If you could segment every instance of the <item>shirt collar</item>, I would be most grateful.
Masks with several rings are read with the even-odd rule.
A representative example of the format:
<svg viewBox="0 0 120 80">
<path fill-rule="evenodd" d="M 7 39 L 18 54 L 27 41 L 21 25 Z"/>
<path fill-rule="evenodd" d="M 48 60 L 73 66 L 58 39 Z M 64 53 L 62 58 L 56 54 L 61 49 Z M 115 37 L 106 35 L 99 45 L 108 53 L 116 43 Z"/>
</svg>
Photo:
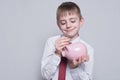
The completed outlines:
<svg viewBox="0 0 120 80">
<path fill-rule="evenodd" d="M 78 36 L 78 37 L 71 41 L 71 43 L 75 43 L 80 41 L 80 36 Z"/>
</svg>

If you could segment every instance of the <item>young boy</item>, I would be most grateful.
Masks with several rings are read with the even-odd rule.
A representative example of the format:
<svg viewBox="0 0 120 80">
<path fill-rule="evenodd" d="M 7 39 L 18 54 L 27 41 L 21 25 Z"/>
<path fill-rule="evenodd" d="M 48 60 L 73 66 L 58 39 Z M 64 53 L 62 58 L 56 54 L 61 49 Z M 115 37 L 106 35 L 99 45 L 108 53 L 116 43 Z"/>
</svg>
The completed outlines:
<svg viewBox="0 0 120 80">
<path fill-rule="evenodd" d="M 41 67 L 41 71 L 42 75 L 45 80 L 92 80 L 92 76 L 93 60 L 93 48 L 88 44 L 80 38 L 79 31 L 84 21 L 84 20 L 81 14 L 80 8 L 73 2 L 64 2 L 58 7 L 57 12 L 57 23 L 62 33 L 63 34 L 59 35 L 49 38 L 46 43 L 43 56 L 42 58 Z M 63 49 L 64 48 L 69 44 L 75 43 L 77 42 L 81 42 L 85 44 L 87 48 L 87 52 L 88 52 L 86 56 L 79 57 L 78 59 L 71 61 L 67 60 L 66 62 L 67 66 L 63 69 L 62 70 L 62 76 L 63 74 L 65 78 L 63 79 L 59 79 L 61 78 L 60 67 L 62 59 L 63 58 L 61 54 Z M 64 71 L 66 72 L 63 72 Z"/>
</svg>

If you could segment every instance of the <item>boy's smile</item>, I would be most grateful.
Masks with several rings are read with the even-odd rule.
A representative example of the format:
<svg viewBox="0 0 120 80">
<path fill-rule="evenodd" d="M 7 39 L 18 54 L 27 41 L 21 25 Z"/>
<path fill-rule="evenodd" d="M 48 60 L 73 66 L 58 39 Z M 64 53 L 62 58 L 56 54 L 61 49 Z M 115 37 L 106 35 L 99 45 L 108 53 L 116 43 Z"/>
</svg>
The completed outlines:
<svg viewBox="0 0 120 80">
<path fill-rule="evenodd" d="M 82 18 L 81 21 L 78 15 L 74 13 L 75 14 L 67 14 L 63 16 L 60 17 L 58 21 L 58 25 L 61 31 L 63 32 L 64 36 L 74 39 L 72 38 L 76 38 L 79 34 L 79 31 L 81 24 L 82 26 L 83 20 Z"/>
</svg>

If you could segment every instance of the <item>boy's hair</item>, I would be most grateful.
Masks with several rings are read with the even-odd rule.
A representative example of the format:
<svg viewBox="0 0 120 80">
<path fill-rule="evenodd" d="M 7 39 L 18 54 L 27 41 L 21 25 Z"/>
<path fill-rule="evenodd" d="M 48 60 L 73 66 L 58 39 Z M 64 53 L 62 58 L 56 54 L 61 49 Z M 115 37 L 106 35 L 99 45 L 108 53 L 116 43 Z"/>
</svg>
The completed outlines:
<svg viewBox="0 0 120 80">
<path fill-rule="evenodd" d="M 74 13 L 76 13 L 78 15 L 81 20 L 82 16 L 80 9 L 77 4 L 76 4 L 73 2 L 63 2 L 60 6 L 59 5 L 57 9 L 56 16 L 56 17 L 58 21 L 60 17 L 65 16 L 68 14 L 70 15 Z"/>
</svg>

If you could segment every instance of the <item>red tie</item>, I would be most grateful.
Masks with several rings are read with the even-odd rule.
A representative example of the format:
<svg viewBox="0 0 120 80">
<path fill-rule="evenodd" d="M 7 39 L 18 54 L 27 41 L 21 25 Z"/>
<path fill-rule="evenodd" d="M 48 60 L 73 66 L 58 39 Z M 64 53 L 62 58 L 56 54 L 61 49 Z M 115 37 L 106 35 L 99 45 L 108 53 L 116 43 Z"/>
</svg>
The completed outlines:
<svg viewBox="0 0 120 80">
<path fill-rule="evenodd" d="M 58 80 L 65 80 L 66 72 L 67 59 L 65 57 L 61 57 L 61 60 L 59 69 L 59 73 Z"/>
</svg>

